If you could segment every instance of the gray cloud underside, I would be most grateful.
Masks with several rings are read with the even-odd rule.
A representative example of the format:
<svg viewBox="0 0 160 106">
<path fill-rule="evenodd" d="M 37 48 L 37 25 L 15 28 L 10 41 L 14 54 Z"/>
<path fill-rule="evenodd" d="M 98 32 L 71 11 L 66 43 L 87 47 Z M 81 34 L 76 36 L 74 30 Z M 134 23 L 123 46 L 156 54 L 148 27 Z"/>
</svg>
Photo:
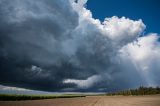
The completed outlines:
<svg viewBox="0 0 160 106">
<path fill-rule="evenodd" d="M 158 34 L 149 34 L 143 37 L 139 37 L 143 32 L 145 26 L 141 20 L 131 20 L 125 17 L 119 18 L 115 16 L 107 18 L 102 23 L 97 19 L 92 18 L 92 13 L 83 6 L 88 1 L 78 0 L 78 2 L 74 2 L 74 0 L 0 0 L 0 84 L 9 86 L 13 86 L 31 89 L 49 91 L 56 91 L 60 92 L 65 91 L 88 91 L 92 92 L 118 90 L 116 89 L 131 88 L 141 85 L 150 86 L 155 86 L 160 85 L 160 63 L 160 46 Z"/>
</svg>

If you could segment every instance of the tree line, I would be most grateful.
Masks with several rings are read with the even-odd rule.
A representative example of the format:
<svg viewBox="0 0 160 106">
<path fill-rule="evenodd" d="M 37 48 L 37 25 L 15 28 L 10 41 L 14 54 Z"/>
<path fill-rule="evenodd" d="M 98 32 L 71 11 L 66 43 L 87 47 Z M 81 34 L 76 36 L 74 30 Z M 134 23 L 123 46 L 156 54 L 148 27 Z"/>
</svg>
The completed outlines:
<svg viewBox="0 0 160 106">
<path fill-rule="evenodd" d="M 125 96 L 130 95 L 149 95 L 160 94 L 160 87 L 154 87 L 156 88 L 152 87 L 146 87 L 140 86 L 139 88 L 135 89 L 121 90 L 123 91 L 113 92 L 107 93 L 108 96 L 117 95 L 127 95 Z"/>
</svg>

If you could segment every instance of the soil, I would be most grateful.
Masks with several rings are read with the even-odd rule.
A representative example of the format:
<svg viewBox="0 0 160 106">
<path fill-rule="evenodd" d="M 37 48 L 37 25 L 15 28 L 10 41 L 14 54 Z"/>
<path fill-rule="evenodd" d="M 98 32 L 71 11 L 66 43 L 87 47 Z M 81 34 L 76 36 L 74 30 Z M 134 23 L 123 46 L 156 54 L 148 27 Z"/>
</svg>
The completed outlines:
<svg viewBox="0 0 160 106">
<path fill-rule="evenodd" d="M 64 98 L 52 99 L 40 100 L 36 100 L 18 101 L 0 101 L 0 106 L 160 106 L 160 95 L 154 95 L 152 96 L 89 96 L 85 97 L 71 98 Z"/>
</svg>

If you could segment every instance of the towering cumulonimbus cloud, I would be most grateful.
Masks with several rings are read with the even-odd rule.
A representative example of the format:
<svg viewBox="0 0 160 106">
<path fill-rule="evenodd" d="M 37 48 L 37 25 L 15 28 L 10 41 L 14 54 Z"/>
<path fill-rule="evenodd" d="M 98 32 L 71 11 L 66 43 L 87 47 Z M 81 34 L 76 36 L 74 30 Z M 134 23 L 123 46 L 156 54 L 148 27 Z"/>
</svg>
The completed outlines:
<svg viewBox="0 0 160 106">
<path fill-rule="evenodd" d="M 25 88 L 38 90 L 53 91 L 86 91 L 84 92 L 93 91 L 95 92 L 100 91 L 108 91 L 126 88 L 133 88 L 141 85 L 148 86 L 155 86 L 160 85 L 160 71 L 158 70 L 160 65 L 160 46 L 158 34 L 150 34 L 140 37 L 146 27 L 140 18 L 140 20 L 132 20 L 128 18 L 114 16 L 110 18 L 106 18 L 103 22 L 92 17 L 91 11 L 86 8 L 87 0 L 14 0 L 0 0 L 0 84 L 5 85 Z"/>
</svg>

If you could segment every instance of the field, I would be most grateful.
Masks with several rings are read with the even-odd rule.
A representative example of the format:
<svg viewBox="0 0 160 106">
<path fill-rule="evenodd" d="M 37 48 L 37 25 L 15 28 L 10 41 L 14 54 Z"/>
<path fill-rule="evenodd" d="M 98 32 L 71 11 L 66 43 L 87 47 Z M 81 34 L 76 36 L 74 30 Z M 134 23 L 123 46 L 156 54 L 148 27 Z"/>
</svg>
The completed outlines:
<svg viewBox="0 0 160 106">
<path fill-rule="evenodd" d="M 82 97 L 86 97 L 84 95 L 76 94 L 59 94 L 55 95 L 57 94 L 43 95 L 23 95 L 9 94 L 0 94 L 0 101 L 14 101 L 29 100 L 33 100 L 48 99 L 63 98 L 69 98 Z"/>
<path fill-rule="evenodd" d="M 0 101 L 0 106 L 160 106 L 160 95 L 152 95 L 148 96 L 89 96 L 85 97 L 69 98 L 60 98 L 54 99 L 36 100 L 18 101 Z"/>
</svg>

